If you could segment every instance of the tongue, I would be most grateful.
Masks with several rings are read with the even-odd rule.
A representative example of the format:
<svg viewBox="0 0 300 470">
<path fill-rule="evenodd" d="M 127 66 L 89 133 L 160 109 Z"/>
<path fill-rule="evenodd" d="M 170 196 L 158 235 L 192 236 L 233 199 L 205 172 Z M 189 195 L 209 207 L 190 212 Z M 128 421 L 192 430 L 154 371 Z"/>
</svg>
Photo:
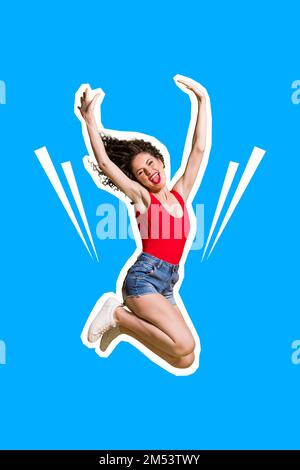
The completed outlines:
<svg viewBox="0 0 300 470">
<path fill-rule="evenodd" d="M 160 182 L 160 175 L 158 174 L 156 175 L 152 178 L 152 182 L 154 182 L 156 184 Z"/>
</svg>

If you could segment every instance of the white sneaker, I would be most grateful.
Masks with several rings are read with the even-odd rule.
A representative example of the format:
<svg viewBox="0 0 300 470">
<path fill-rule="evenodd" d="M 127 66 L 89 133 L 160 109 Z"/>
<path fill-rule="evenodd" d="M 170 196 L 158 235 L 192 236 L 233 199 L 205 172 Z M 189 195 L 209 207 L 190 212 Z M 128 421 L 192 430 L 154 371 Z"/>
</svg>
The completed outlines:
<svg viewBox="0 0 300 470">
<path fill-rule="evenodd" d="M 118 324 L 116 327 L 112 327 L 107 331 L 104 333 L 100 341 L 100 350 L 104 352 L 108 347 L 113 340 L 121 334 L 121 332 Z"/>
<path fill-rule="evenodd" d="M 115 318 L 114 312 L 118 306 L 123 306 L 115 297 L 111 297 L 106 300 L 94 319 L 91 324 L 88 331 L 88 338 L 89 342 L 94 342 L 104 333 L 111 328 L 116 326 L 117 322 Z"/>
</svg>

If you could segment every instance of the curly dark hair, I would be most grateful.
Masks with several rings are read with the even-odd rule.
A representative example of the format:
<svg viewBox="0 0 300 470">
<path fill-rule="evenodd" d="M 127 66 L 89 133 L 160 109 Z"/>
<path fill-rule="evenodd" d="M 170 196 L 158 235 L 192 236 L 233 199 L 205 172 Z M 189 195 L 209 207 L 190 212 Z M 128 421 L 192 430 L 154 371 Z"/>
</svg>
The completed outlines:
<svg viewBox="0 0 300 470">
<path fill-rule="evenodd" d="M 163 155 L 161 153 L 154 145 L 147 141 L 140 139 L 122 140 L 100 132 L 100 134 L 108 156 L 131 180 L 138 181 L 132 172 L 131 164 L 134 157 L 141 152 L 146 152 L 150 154 L 154 157 L 161 160 L 164 166 L 165 166 Z M 110 178 L 106 176 L 100 168 L 92 162 L 90 162 L 94 170 L 97 171 L 103 185 L 107 185 L 115 190 L 119 190 Z"/>
</svg>

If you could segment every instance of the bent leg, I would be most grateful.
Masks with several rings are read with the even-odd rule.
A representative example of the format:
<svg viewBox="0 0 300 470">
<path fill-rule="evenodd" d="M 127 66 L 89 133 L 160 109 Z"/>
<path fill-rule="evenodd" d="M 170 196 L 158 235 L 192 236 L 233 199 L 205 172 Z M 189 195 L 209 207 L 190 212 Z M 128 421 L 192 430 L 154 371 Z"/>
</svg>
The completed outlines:
<svg viewBox="0 0 300 470">
<path fill-rule="evenodd" d="M 157 349 L 174 357 L 181 357 L 192 353 L 195 347 L 195 341 L 179 309 L 170 304 L 161 294 L 148 294 L 138 297 L 127 297 L 126 304 L 131 312 L 119 306 L 116 310 L 116 319 L 119 323 L 121 328 L 123 327 L 139 336 L 139 340 L 145 340 Z"/>
<path fill-rule="evenodd" d="M 121 333 L 124 333 L 136 339 L 150 350 L 163 359 L 171 365 L 177 368 L 186 368 L 190 366 L 194 362 L 195 356 L 194 352 L 192 352 L 186 356 L 176 357 L 172 355 L 166 353 L 161 350 L 148 341 L 141 335 L 139 335 L 130 330 L 126 328 L 121 326 L 120 329 Z"/>
</svg>

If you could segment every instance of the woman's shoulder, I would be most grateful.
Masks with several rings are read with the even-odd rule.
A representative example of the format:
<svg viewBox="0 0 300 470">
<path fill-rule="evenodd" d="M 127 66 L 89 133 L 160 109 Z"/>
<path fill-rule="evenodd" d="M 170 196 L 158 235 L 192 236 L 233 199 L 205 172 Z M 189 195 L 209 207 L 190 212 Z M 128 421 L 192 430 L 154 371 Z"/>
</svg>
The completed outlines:
<svg viewBox="0 0 300 470">
<path fill-rule="evenodd" d="M 134 206 L 136 212 L 137 210 L 142 213 L 147 212 L 152 200 L 150 193 L 148 190 L 139 184 L 138 185 L 138 189 L 136 190 L 135 195 L 130 204 Z"/>
<path fill-rule="evenodd" d="M 145 204 L 141 203 L 134 203 L 134 209 L 136 217 L 142 214 L 146 214 L 148 212 L 149 206 L 147 207 Z"/>
<path fill-rule="evenodd" d="M 183 178 L 181 177 L 174 185 L 172 189 L 170 191 L 177 194 L 174 195 L 177 196 L 178 196 L 181 202 L 186 203 L 187 197 L 188 196 L 185 192 L 183 184 Z"/>
<path fill-rule="evenodd" d="M 146 188 L 142 187 L 140 194 L 140 196 L 137 201 L 134 202 L 134 207 L 136 215 L 145 214 L 148 210 L 151 204 L 152 200 L 151 194 Z"/>
<path fill-rule="evenodd" d="M 174 194 L 176 198 L 179 202 L 182 207 L 185 205 L 185 201 L 181 193 L 177 190 L 175 190 L 174 188 L 169 191 Z"/>
</svg>

